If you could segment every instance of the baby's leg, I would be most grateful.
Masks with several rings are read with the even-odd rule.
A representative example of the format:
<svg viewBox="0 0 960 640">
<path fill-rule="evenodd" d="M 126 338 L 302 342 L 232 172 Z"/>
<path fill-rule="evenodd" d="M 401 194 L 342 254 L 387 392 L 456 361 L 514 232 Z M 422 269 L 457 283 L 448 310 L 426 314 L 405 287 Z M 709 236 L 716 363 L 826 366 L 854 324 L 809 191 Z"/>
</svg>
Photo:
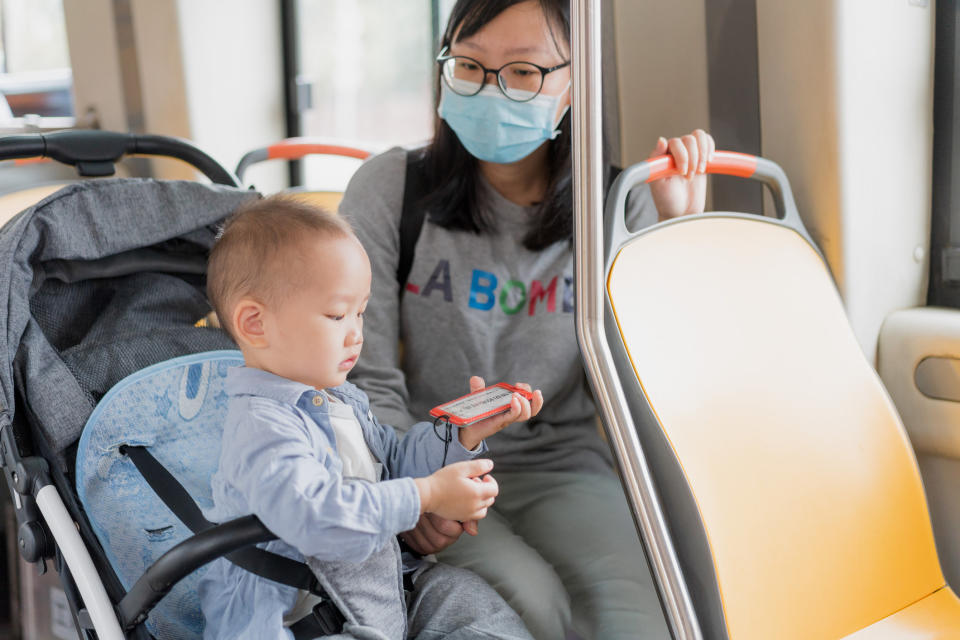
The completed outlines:
<svg viewBox="0 0 960 640">
<path fill-rule="evenodd" d="M 321 585 L 346 619 L 343 631 L 344 637 L 368 640 L 402 640 L 404 635 L 404 619 L 406 605 L 402 586 L 400 550 L 395 540 L 391 541 L 361 562 L 333 561 L 322 561 L 315 558 L 308 558 L 307 563 L 314 572 Z"/>
<path fill-rule="evenodd" d="M 507 640 L 532 640 L 520 618 L 484 580 L 472 572 L 440 563 L 435 563 L 420 571 L 414 578 L 414 587 L 408 607 L 408 638 L 419 640 L 449 639 L 454 640 L 492 640 L 496 638 Z"/>
</svg>

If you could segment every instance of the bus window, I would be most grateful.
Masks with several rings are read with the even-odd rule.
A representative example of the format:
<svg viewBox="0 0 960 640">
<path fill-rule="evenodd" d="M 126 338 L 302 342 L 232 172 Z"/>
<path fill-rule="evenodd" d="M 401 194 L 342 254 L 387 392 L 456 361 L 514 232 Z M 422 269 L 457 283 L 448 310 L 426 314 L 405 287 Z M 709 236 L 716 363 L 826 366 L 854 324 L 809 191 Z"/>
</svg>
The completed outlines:
<svg viewBox="0 0 960 640">
<path fill-rule="evenodd" d="M 397 12 L 393 0 L 297 0 L 294 5 L 298 66 L 296 81 L 299 87 L 300 130 L 297 135 L 336 139 L 375 150 L 425 141 L 432 135 L 433 121 L 432 117 L 435 25 L 443 3 L 414 3 Z M 311 157 L 304 161 L 303 183 L 312 187 L 344 188 L 357 163 L 322 157 Z"/>
<path fill-rule="evenodd" d="M 0 126 L 16 128 L 25 124 L 44 127 L 55 123 L 51 121 L 43 122 L 47 118 L 72 118 L 74 111 L 72 96 L 72 78 L 62 0 L 0 0 L 0 93 L 4 99 L 0 103 Z M 60 121 L 58 126 L 71 126 L 72 122 Z M 29 121 L 18 120 L 26 117 Z"/>
</svg>

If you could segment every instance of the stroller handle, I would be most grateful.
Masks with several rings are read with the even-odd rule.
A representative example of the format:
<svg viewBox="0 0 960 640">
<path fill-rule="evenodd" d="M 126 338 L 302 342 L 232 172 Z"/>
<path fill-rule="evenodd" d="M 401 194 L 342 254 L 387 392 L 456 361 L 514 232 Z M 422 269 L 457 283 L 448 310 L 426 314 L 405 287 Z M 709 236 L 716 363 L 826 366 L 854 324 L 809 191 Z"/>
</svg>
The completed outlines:
<svg viewBox="0 0 960 640">
<path fill-rule="evenodd" d="M 214 183 L 229 186 L 240 186 L 239 181 L 211 157 L 187 141 L 174 137 L 91 130 L 68 130 L 44 134 L 25 134 L 0 137 L 0 160 L 35 158 L 49 158 L 64 164 L 75 166 L 81 176 L 92 177 L 110 176 L 115 173 L 115 163 L 125 155 L 143 155 L 169 157 L 184 161 L 196 168 Z"/>
</svg>

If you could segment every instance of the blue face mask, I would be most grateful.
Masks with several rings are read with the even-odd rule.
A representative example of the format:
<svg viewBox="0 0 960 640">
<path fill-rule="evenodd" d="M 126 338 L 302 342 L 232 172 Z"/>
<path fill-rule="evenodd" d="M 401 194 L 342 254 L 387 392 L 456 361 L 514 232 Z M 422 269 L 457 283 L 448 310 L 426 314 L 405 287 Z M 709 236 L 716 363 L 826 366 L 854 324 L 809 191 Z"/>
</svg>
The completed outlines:
<svg viewBox="0 0 960 640">
<path fill-rule="evenodd" d="M 541 94 L 526 102 L 516 102 L 505 97 L 496 86 L 487 83 L 477 95 L 465 96 L 457 94 L 442 81 L 441 86 L 441 99 L 438 111 L 439 116 L 446 121 L 468 152 L 480 160 L 496 163 L 512 163 L 526 157 L 547 140 L 553 140 L 561 132 L 556 128 L 566 109 L 555 122 L 554 118 L 563 95 L 549 96 Z"/>
</svg>

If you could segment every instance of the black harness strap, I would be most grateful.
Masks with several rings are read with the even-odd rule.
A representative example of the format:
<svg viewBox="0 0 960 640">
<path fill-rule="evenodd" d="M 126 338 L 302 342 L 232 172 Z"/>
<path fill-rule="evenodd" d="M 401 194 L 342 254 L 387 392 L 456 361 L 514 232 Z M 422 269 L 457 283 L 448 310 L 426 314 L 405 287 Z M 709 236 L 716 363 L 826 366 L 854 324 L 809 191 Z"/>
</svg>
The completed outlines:
<svg viewBox="0 0 960 640">
<path fill-rule="evenodd" d="M 174 476 L 153 457 L 145 447 L 141 446 L 124 445 L 119 448 L 120 453 L 129 457 L 150 487 L 171 511 L 195 534 L 215 526 L 203 517 L 202 513 L 189 494 Z"/>
<path fill-rule="evenodd" d="M 416 206 L 425 194 L 427 185 L 425 170 L 425 148 L 419 148 L 406 151 L 406 168 L 404 192 L 399 228 L 399 257 L 397 271 L 397 281 L 399 285 L 399 297 L 403 295 L 412 265 L 414 256 L 414 250 L 422 228 L 426 213 L 423 207 Z"/>
<path fill-rule="evenodd" d="M 310 614 L 288 627 L 294 636 L 294 640 L 313 640 L 318 637 L 337 634 L 341 633 L 346 620 L 341 612 L 331 600 L 325 599 L 315 606 Z"/>
<path fill-rule="evenodd" d="M 297 640 L 312 638 L 340 633 L 346 619 L 319 584 L 312 570 L 304 563 L 256 547 L 252 547 L 229 554 L 225 557 L 234 564 L 263 578 L 298 589 L 308 591 L 322 598 L 311 614 L 290 627 Z M 120 447 L 120 453 L 128 456 L 151 488 L 170 510 L 195 534 L 215 526 L 205 518 L 190 495 L 174 476 L 154 458 L 145 447 L 126 445 Z"/>
</svg>

